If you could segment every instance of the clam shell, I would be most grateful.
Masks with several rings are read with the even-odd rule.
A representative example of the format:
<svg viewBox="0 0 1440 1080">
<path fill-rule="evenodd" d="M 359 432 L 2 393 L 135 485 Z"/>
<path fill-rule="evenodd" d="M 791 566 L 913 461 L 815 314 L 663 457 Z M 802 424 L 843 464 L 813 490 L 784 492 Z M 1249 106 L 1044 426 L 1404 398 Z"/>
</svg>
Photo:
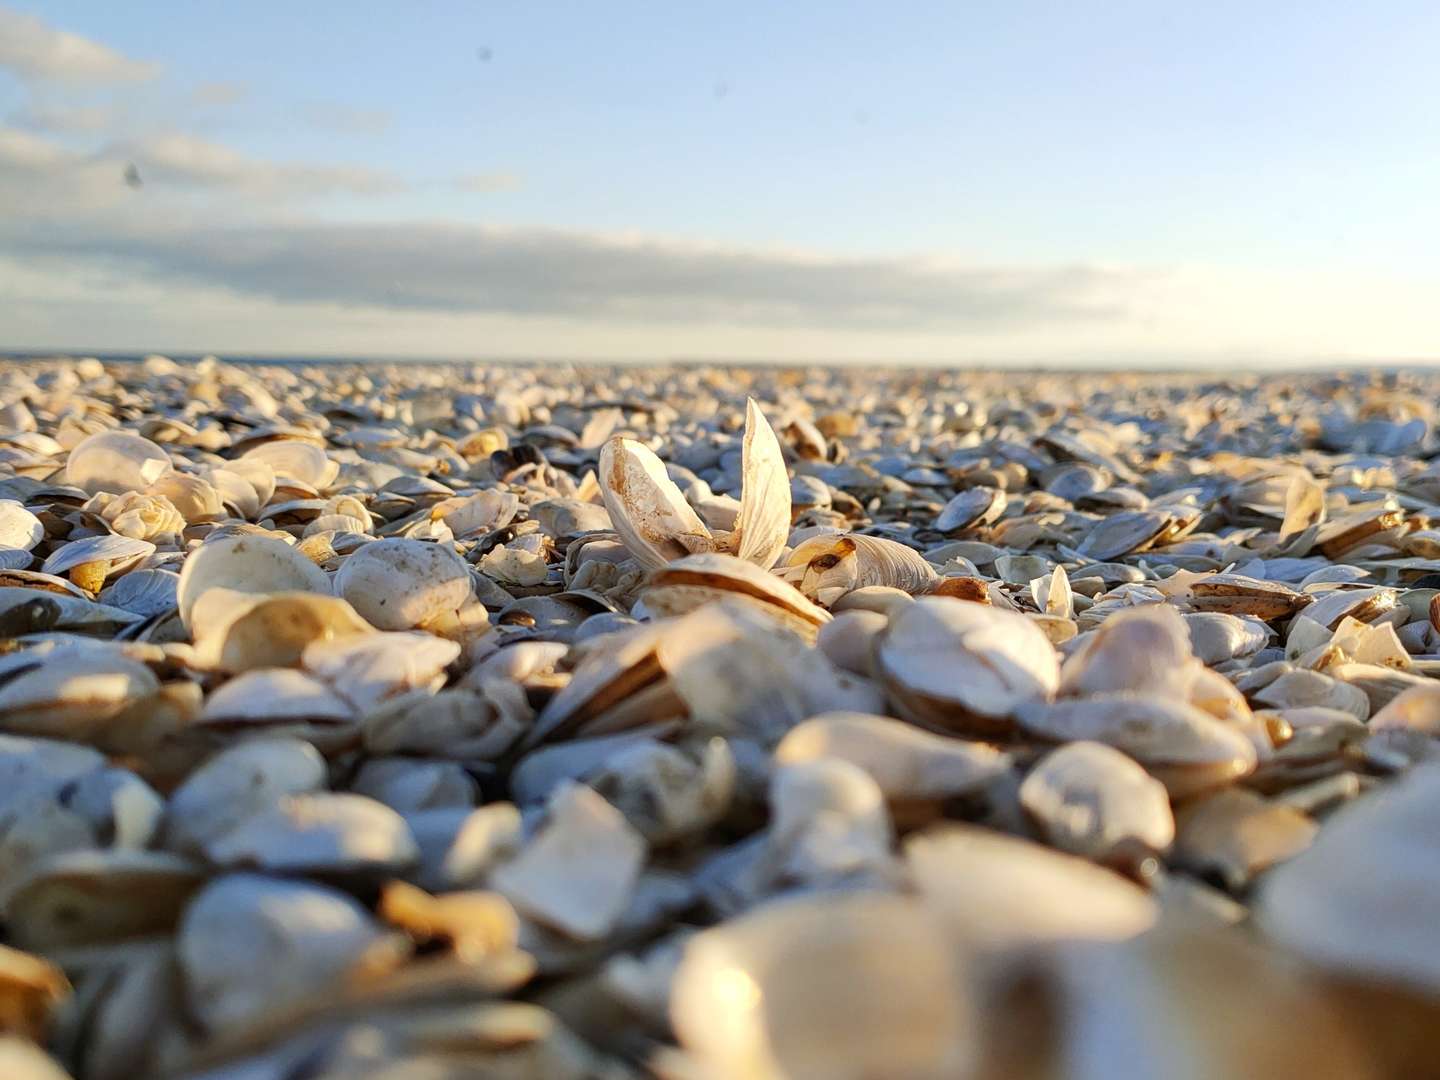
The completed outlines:
<svg viewBox="0 0 1440 1080">
<path fill-rule="evenodd" d="M 780 445 L 771 427 L 752 397 L 746 403 L 746 425 L 742 443 L 742 490 L 741 505 L 733 533 L 734 550 L 737 557 L 769 570 L 785 546 L 791 524 L 791 502 L 790 483 Z"/>
<path fill-rule="evenodd" d="M 767 613 L 811 638 L 830 618 L 829 613 L 812 603 L 795 588 L 749 561 L 725 554 L 701 554 L 678 559 L 651 573 L 642 595 L 648 608 L 658 616 L 682 615 L 712 600 L 738 597 L 762 606 Z"/>
<path fill-rule="evenodd" d="M 324 571 L 284 541 L 265 536 L 235 536 L 209 540 L 188 556 L 181 571 L 177 591 L 179 611 L 187 629 L 191 629 L 191 614 L 199 598 L 210 589 L 223 588 L 253 594 L 293 591 L 330 593 L 330 583 Z"/>
<path fill-rule="evenodd" d="M 1102 743 L 1077 740 L 1052 751 L 1029 772 L 1019 790 L 1019 801 L 1047 843 L 1064 851 L 1103 862 L 1148 852 L 1166 852 L 1176 832 L 1166 789 L 1130 757 Z"/>
<path fill-rule="evenodd" d="M 442 544 L 394 538 L 365 545 L 343 561 L 334 581 L 335 594 L 350 602 L 361 616 L 380 630 L 409 630 L 459 610 L 473 594 L 469 568 L 453 549 Z"/>
<path fill-rule="evenodd" d="M 45 536 L 45 528 L 41 521 L 20 503 L 9 499 L 0 499 L 0 547 L 15 549 L 28 552 L 36 546 Z"/>
<path fill-rule="evenodd" d="M 982 732 L 1008 732 L 1012 716 L 1022 704 L 1050 699 L 1059 685 L 1059 662 L 1046 635 L 1021 614 L 943 597 L 923 597 L 895 612 L 876 645 L 876 667 L 901 715 L 918 723 Z"/>
<path fill-rule="evenodd" d="M 616 435 L 605 444 L 599 459 L 598 476 L 606 510 L 620 538 L 635 559 L 648 569 L 660 568 L 671 560 L 693 552 L 714 550 L 715 543 L 708 529 L 666 473 L 664 465 L 650 449 L 634 439 Z"/>
<path fill-rule="evenodd" d="M 145 489 L 173 469 L 171 459 L 165 450 L 149 440 L 125 431 L 105 431 L 86 438 L 72 449 L 66 461 L 65 482 L 91 495 L 101 491 L 118 494 Z"/>
</svg>

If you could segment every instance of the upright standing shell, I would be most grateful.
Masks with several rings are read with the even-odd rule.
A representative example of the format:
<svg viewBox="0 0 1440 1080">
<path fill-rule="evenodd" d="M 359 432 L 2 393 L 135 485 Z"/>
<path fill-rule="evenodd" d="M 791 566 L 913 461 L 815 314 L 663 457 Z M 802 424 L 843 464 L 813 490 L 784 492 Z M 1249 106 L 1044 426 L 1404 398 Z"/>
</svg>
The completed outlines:
<svg viewBox="0 0 1440 1080">
<path fill-rule="evenodd" d="M 671 560 L 688 554 L 715 550 L 715 542 L 708 529 L 666 473 L 664 463 L 647 447 L 635 440 L 616 435 L 606 443 L 600 455 L 598 474 L 603 499 L 613 525 L 633 557 L 647 568 L 659 568 Z"/>
<path fill-rule="evenodd" d="M 747 399 L 745 431 L 742 454 L 742 489 L 741 506 L 734 531 L 733 542 L 736 556 L 769 570 L 786 544 L 791 522 L 791 500 L 790 483 L 779 443 L 770 425 L 753 399 Z"/>
</svg>

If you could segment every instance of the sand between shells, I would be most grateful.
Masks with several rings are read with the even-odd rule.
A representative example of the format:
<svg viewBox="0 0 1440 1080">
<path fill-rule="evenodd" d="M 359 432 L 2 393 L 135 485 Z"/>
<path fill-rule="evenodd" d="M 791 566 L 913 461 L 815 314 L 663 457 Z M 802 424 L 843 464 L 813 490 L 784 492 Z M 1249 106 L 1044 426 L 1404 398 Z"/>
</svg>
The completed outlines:
<svg viewBox="0 0 1440 1080">
<path fill-rule="evenodd" d="M 660 1078 L 666 1080 L 1195 1076 L 1411 1077 L 1433 1071 L 1440 1008 L 1440 443 L 1432 426 L 1440 377 L 1403 373 L 1231 378 L 773 369 L 181 364 L 156 356 L 134 365 L 73 359 L 0 365 L 0 1076 L 11 1078 Z"/>
</svg>

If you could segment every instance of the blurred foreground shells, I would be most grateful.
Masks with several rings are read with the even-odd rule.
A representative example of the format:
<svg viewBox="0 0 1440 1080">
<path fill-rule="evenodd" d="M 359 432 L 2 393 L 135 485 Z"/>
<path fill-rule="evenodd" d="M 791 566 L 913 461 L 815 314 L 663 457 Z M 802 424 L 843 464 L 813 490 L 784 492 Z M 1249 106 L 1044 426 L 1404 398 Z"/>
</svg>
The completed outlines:
<svg viewBox="0 0 1440 1080">
<path fill-rule="evenodd" d="M 1408 1077 L 1434 1074 L 1440 1027 L 1440 847 L 1440 459 L 1435 376 L 1420 372 L 1288 377 L 469 365 L 242 365 L 149 359 L 5 362 L 0 379 L 0 1077 L 78 1080 L 502 1076 L 519 1080 L 1002 1080 L 1059 1077 Z"/>
</svg>

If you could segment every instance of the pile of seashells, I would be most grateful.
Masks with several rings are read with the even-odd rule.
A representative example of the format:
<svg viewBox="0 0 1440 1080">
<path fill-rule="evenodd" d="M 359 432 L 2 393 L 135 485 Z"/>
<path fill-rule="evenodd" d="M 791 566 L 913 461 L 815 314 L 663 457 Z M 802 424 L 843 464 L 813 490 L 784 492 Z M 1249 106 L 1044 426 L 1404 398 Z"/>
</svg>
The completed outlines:
<svg viewBox="0 0 1440 1080">
<path fill-rule="evenodd" d="M 5 1080 L 308 1080 L 499 1077 L 515 1080 L 913 1080 L 1150 1077 L 1415 1077 L 1440 1065 L 1440 439 L 1432 426 L 1440 377 L 1424 374 L 1232 377 L 759 369 L 180 364 L 154 356 L 142 362 L 14 361 L 0 364 L 0 1069 Z"/>
</svg>

